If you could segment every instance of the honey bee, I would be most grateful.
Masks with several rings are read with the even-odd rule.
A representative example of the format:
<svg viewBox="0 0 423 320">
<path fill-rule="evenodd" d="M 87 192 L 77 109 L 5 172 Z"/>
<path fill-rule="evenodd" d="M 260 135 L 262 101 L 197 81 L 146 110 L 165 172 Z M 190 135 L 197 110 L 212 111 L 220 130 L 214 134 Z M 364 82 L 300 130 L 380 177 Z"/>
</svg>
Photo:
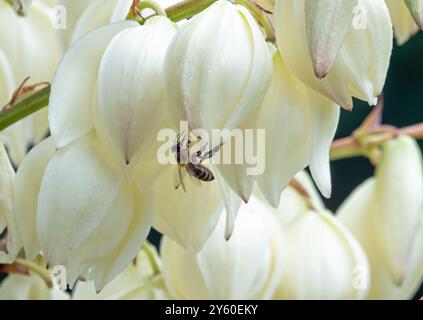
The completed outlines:
<svg viewBox="0 0 423 320">
<path fill-rule="evenodd" d="M 213 172 L 202 164 L 203 161 L 210 158 L 217 153 L 222 144 L 219 145 L 208 151 L 200 150 L 194 154 L 190 154 L 191 140 L 179 134 L 174 145 L 171 150 L 175 154 L 178 166 L 178 175 L 179 181 L 175 184 L 175 189 L 177 189 L 181 186 L 186 193 L 186 187 L 184 181 L 184 176 L 186 172 L 191 177 L 193 182 L 198 185 L 202 182 L 210 182 L 216 180 Z"/>
</svg>

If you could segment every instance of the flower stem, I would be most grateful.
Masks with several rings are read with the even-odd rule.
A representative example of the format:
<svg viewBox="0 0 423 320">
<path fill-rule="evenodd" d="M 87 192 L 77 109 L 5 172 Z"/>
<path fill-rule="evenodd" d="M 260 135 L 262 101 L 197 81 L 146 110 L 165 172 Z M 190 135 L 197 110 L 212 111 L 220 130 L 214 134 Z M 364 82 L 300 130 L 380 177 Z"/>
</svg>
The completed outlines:
<svg viewBox="0 0 423 320">
<path fill-rule="evenodd" d="M 143 9 L 152 9 L 157 15 L 166 16 L 167 16 L 167 14 L 165 10 L 155 1 L 153 0 L 143 0 L 139 3 L 138 8 L 138 9 L 141 13 Z"/>
<path fill-rule="evenodd" d="M 168 18 L 173 21 L 176 22 L 189 18 L 190 18 L 204 10 L 218 0 L 186 0 L 178 3 L 170 7 L 165 10 Z"/>
<path fill-rule="evenodd" d="M 153 274 L 156 275 L 160 273 L 160 267 L 157 262 L 153 251 L 150 247 L 145 241 L 142 247 L 142 249 L 146 255 L 149 261 L 152 268 Z"/>
<path fill-rule="evenodd" d="M 416 139 L 423 139 L 423 122 L 418 124 L 398 129 L 394 127 L 386 125 L 382 126 L 374 131 L 361 138 L 353 135 L 353 136 L 344 138 L 337 140 L 332 143 L 330 157 L 332 161 L 337 160 L 360 156 L 368 156 L 373 154 L 372 150 L 381 147 L 386 142 L 396 138 L 401 135 L 406 135 Z"/>
<path fill-rule="evenodd" d="M 48 86 L 40 90 L 23 100 L 19 102 L 12 107 L 0 113 L 0 131 L 10 126 L 18 121 L 47 106 L 49 102 L 50 86 Z"/>
</svg>

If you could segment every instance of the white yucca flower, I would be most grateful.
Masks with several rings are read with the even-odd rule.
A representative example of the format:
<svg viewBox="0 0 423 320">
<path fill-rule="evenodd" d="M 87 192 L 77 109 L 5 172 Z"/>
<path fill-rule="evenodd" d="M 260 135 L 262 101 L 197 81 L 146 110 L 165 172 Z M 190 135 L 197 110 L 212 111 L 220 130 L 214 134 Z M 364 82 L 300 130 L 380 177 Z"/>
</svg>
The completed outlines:
<svg viewBox="0 0 423 320">
<path fill-rule="evenodd" d="M 19 17 L 5 1 L 0 1 L 0 108 L 4 107 L 10 100 L 14 92 L 26 78 L 30 77 L 29 84 L 51 81 L 61 54 L 53 25 L 53 10 L 37 0 L 30 6 L 26 17 Z M 20 164 L 24 157 L 30 144 L 38 142 L 48 133 L 47 110 L 42 110 L 18 122 L 9 128 L 1 132 L 0 135 L 6 143 L 13 161 L 16 165 Z"/>
<path fill-rule="evenodd" d="M 166 236 L 162 242 L 161 251 L 163 262 L 163 275 L 171 297 L 175 299 L 271 299 L 279 282 L 283 267 L 284 242 L 280 228 L 271 208 L 256 197 L 252 197 L 250 203 L 242 205 L 236 221 L 234 233 L 228 242 L 224 239 L 225 227 L 225 221 L 223 215 L 215 230 L 199 252 L 183 248 Z"/>
<path fill-rule="evenodd" d="M 418 1 L 390 0 L 385 0 L 389 10 L 397 42 L 400 45 L 404 44 L 411 36 L 418 32 L 420 24 L 420 29 L 423 29 L 423 23 L 417 24 L 417 20 L 413 18 L 411 11 L 410 13 L 411 3 L 416 3 L 420 2 L 423 5 L 423 1 L 419 0 Z M 423 18 L 423 10 L 421 15 Z M 406 4 L 410 4 L 410 7 Z"/>
<path fill-rule="evenodd" d="M 161 272 L 161 261 L 156 250 L 152 245 L 145 243 L 143 248 L 130 264 L 112 281 L 99 293 L 97 293 L 93 282 L 78 281 L 72 295 L 72 300 L 163 300 L 169 298 Z"/>
<path fill-rule="evenodd" d="M 63 59 L 53 80 L 49 114 L 51 132 L 57 151 L 47 166 L 41 186 L 38 202 L 37 224 L 41 248 L 51 266 L 63 264 L 68 268 L 70 284 L 80 275 L 90 269 L 97 288 L 101 288 L 117 275 L 135 255 L 148 234 L 153 218 L 151 189 L 141 187 L 153 175 L 152 168 L 139 165 L 141 160 L 149 160 L 149 149 L 154 144 L 156 131 L 161 123 L 160 118 L 164 116 L 165 96 L 164 59 L 168 44 L 176 32 L 176 26 L 165 17 L 154 17 L 142 26 L 134 22 L 123 22 L 103 27 L 85 36 L 70 49 Z"/>
<path fill-rule="evenodd" d="M 383 88 L 389 64 L 392 47 L 392 25 L 387 7 L 383 0 L 349 0 L 337 1 L 325 0 L 305 1 L 279 0 L 276 5 L 274 16 L 277 42 L 283 58 L 290 69 L 308 86 L 327 97 L 339 105 L 347 109 L 352 109 L 352 96 L 374 105 Z"/>
<path fill-rule="evenodd" d="M 271 80 L 272 70 L 272 57 L 259 26 L 246 8 L 226 1 L 218 1 L 188 21 L 177 34 L 169 49 L 166 61 L 167 78 L 170 110 L 177 124 L 181 121 L 188 120 L 190 130 L 201 128 L 207 130 L 212 137 L 211 129 L 255 128 L 258 112 Z M 252 192 L 254 180 L 252 176 L 247 176 L 245 172 L 245 166 L 225 164 L 216 166 L 231 188 L 245 200 L 248 200 Z"/>
<path fill-rule="evenodd" d="M 369 295 L 370 299 L 410 299 L 418 288 L 423 277 L 423 257 L 422 253 L 423 239 L 423 175 L 421 153 L 415 141 L 405 136 L 389 142 L 385 145 L 381 161 L 377 169 L 376 176 L 362 184 L 350 197 L 339 210 L 339 218 L 352 232 L 360 242 L 368 254 L 372 272 L 372 280 Z"/>
</svg>

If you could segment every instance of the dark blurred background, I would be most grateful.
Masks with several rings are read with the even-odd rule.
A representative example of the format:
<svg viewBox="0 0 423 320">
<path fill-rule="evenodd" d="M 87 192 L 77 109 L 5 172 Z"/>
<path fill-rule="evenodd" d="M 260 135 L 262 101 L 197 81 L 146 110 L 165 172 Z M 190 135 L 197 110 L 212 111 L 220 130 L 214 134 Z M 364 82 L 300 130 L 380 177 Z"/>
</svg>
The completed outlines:
<svg viewBox="0 0 423 320">
<path fill-rule="evenodd" d="M 423 33 L 419 33 L 418 35 L 413 37 L 401 47 L 396 46 L 393 52 L 389 71 L 384 91 L 385 105 L 383 116 L 383 122 L 394 126 L 401 127 L 423 122 Z M 351 192 L 362 182 L 373 175 L 374 169 L 367 159 L 363 158 L 353 158 L 351 159 L 343 160 L 332 162 L 331 166 L 332 170 L 333 192 L 331 199 L 325 201 L 327 206 L 334 212 Z M 337 138 L 348 136 L 358 127 L 372 109 L 365 103 L 355 101 L 353 112 L 342 111 L 340 126 L 338 127 Z M 419 297 L 423 296 L 423 285 L 417 295 Z M 423 141 L 419 141 L 419 145 L 423 150 Z"/>
</svg>

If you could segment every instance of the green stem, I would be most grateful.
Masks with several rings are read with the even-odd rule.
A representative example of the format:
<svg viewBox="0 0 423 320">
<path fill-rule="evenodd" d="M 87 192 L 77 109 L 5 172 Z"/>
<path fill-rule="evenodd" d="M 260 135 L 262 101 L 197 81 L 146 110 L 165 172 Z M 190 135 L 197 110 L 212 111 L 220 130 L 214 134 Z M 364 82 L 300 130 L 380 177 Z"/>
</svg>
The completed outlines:
<svg viewBox="0 0 423 320">
<path fill-rule="evenodd" d="M 154 253 L 148 244 L 145 242 L 142 247 L 142 248 L 146 255 L 149 261 L 153 271 L 153 274 L 156 275 L 160 273 L 161 272 L 160 269 L 159 265 L 157 263 L 156 258 Z"/>
<path fill-rule="evenodd" d="M 218 0 L 185 0 L 170 7 L 165 10 L 168 18 L 173 21 L 176 22 L 189 18 L 190 18 L 204 10 Z"/>
<path fill-rule="evenodd" d="M 143 0 L 139 3 L 138 8 L 141 13 L 144 9 L 152 9 L 157 15 L 166 16 L 168 16 L 167 15 L 166 11 L 155 1 L 153 0 Z"/>
<path fill-rule="evenodd" d="M 15 262 L 25 267 L 39 276 L 43 279 L 48 287 L 52 289 L 53 285 L 49 271 L 45 269 L 37 264 L 31 261 L 20 259 L 16 259 L 16 261 Z"/>
<path fill-rule="evenodd" d="M 0 112 L 0 131 L 5 129 L 13 124 L 39 110 L 47 106 L 49 102 L 50 86 L 47 86 L 21 101 L 7 110 Z"/>
</svg>

